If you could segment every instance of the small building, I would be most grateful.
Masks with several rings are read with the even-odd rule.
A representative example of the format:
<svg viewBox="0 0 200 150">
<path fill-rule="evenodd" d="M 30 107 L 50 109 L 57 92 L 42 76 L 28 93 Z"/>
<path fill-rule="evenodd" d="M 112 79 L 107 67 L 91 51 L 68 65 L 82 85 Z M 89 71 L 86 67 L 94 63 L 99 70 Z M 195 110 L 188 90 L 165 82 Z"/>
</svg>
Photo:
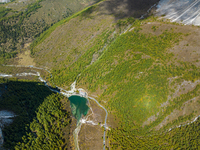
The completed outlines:
<svg viewBox="0 0 200 150">
<path fill-rule="evenodd" d="M 85 90 L 81 88 L 78 89 L 80 95 L 83 97 L 87 97 L 87 94 Z"/>
</svg>

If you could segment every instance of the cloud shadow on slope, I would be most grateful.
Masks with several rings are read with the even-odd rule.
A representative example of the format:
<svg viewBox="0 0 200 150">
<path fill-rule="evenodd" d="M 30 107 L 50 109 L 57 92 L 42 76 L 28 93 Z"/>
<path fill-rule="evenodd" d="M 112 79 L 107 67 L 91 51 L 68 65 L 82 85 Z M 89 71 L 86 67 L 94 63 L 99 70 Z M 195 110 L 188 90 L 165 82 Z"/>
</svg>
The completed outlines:
<svg viewBox="0 0 200 150">
<path fill-rule="evenodd" d="M 116 20 L 125 18 L 130 17 L 139 18 L 146 13 L 149 8 L 155 4 L 156 4 L 161 0 L 106 0 L 99 4 L 99 15 L 114 15 Z M 93 8 L 92 10 L 92 8 L 84 14 L 85 17 L 89 17 L 89 14 L 92 13 Z"/>
<path fill-rule="evenodd" d="M 120 19 L 128 17 L 140 18 L 143 14 L 145 14 L 150 7 L 154 5 L 154 4 L 159 2 L 159 0 L 108 0 L 110 1 L 106 1 L 103 4 L 106 9 L 110 14 L 114 14 L 116 19 Z"/>
</svg>

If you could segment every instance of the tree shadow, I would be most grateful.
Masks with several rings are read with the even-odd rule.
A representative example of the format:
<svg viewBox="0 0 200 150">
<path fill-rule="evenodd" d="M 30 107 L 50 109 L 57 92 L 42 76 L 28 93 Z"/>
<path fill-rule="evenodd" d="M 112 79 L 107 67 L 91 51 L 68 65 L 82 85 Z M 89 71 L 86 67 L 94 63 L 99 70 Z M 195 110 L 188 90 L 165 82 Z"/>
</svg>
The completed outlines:
<svg viewBox="0 0 200 150">
<path fill-rule="evenodd" d="M 43 103 L 44 99 L 53 93 L 43 83 L 39 82 L 35 82 L 27 81 L 29 82 L 15 81 L 7 81 L 7 83 L 1 84 L 0 83 L 1 88 L 5 87 L 6 88 L 4 92 L 1 96 L 0 99 L 0 110 L 5 110 L 13 112 L 17 115 L 13 120 L 12 124 L 8 125 L 3 128 L 4 142 L 4 146 L 7 148 L 13 148 L 17 143 L 22 141 L 22 139 L 23 135 L 27 135 L 25 134 L 30 131 L 28 125 L 32 122 L 34 117 L 36 117 L 36 110 L 37 112 L 39 106 Z"/>
</svg>

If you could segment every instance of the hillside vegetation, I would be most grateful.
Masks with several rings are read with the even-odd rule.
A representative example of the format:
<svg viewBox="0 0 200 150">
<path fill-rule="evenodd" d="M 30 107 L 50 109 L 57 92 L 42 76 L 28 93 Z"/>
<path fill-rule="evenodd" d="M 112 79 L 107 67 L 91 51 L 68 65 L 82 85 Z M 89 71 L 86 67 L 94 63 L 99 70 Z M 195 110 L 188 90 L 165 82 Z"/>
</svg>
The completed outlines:
<svg viewBox="0 0 200 150">
<path fill-rule="evenodd" d="M 198 125 L 199 121 L 181 129 L 175 129 L 165 136 L 163 132 L 165 132 L 171 127 L 191 120 L 200 113 L 197 106 L 185 116 L 177 115 L 165 124 L 163 123 L 166 117 L 176 111 L 181 112 L 188 100 L 195 99 L 195 102 L 190 105 L 193 109 L 195 104 L 199 106 L 199 84 L 200 70 L 198 66 L 191 62 L 182 61 L 177 59 L 174 53 L 168 50 L 171 49 L 189 36 L 189 32 L 181 30 L 181 26 L 162 21 L 152 17 L 142 20 L 138 20 L 134 18 L 126 18 L 119 20 L 115 20 L 114 14 L 108 14 L 104 2 L 83 11 L 78 15 L 72 18 L 56 28 L 47 36 L 38 42 L 39 44 L 33 48 L 35 59 L 37 64 L 50 67 L 54 76 L 54 82 L 59 85 L 67 86 L 75 80 L 78 74 L 80 74 L 77 84 L 78 87 L 82 87 L 90 93 L 97 95 L 100 102 L 107 107 L 110 113 L 115 115 L 117 121 L 119 119 L 118 128 L 113 129 L 107 134 L 111 144 L 106 146 L 113 149 L 152 148 L 158 148 L 161 146 L 166 149 L 174 147 L 178 147 L 187 148 L 188 146 L 197 147 L 199 132 L 196 128 Z M 185 82 L 190 82 L 194 84 L 193 89 L 177 89 L 178 86 Z M 144 32 L 147 22 L 157 22 L 163 26 L 152 26 L 148 32 Z M 191 136 L 184 139 L 180 140 L 185 130 L 191 130 L 191 132 L 186 132 Z M 190 145 L 186 144 L 182 144 L 184 140 L 194 140 Z M 158 28 L 163 28 L 164 30 L 160 29 L 158 34 L 157 32 Z M 153 116 L 153 121 L 147 121 Z M 160 129 L 160 134 L 154 134 Z M 150 142 L 152 135 L 154 140 Z M 160 141 L 158 146 L 157 139 Z M 177 95 L 175 91 L 180 92 Z"/>
<path fill-rule="evenodd" d="M 31 52 L 37 65 L 43 67 L 47 67 L 52 71 L 54 83 L 67 89 L 77 78 L 77 86 L 86 90 L 89 94 L 96 96 L 96 98 L 109 112 L 108 119 L 108 125 L 111 129 L 108 133 L 106 147 L 110 149 L 178 149 L 199 148 L 199 120 L 188 125 L 184 125 L 189 123 L 200 114 L 200 66 L 198 56 L 200 53 L 198 40 L 200 32 L 198 27 L 187 26 L 183 26 L 176 23 L 171 23 L 152 16 L 147 17 L 146 19 L 141 20 L 128 16 L 127 12 L 131 13 L 130 8 L 125 6 L 131 2 L 121 4 L 119 1 L 119 11 L 115 11 L 116 5 L 111 5 L 114 1 L 110 0 L 100 2 L 81 11 L 71 16 L 70 18 L 62 20 L 47 30 L 36 39 L 31 46 Z M 132 16 L 137 16 L 145 10 L 138 10 L 136 13 L 133 9 Z M 114 122 L 109 117 L 114 116 Z"/>
<path fill-rule="evenodd" d="M 0 57 L 2 64 L 5 59 L 14 57 L 17 53 L 24 48 L 27 48 L 33 40 L 50 27 L 55 23 L 63 19 L 68 17 L 74 13 L 82 9 L 95 1 L 90 0 L 84 1 L 59 0 L 55 1 L 51 0 L 37 0 L 31 1 L 29 0 L 24 2 L 18 0 L 7 4 L 1 4 L 0 9 Z"/>
<path fill-rule="evenodd" d="M 5 142 L 3 146 L 6 148 L 13 149 L 55 149 L 60 147 L 60 149 L 69 147 L 69 127 L 71 121 L 70 116 L 70 111 L 64 110 L 64 105 L 68 105 L 68 108 L 70 108 L 69 103 L 67 99 L 57 94 L 52 93 L 43 83 L 28 80 L 10 79 L 4 79 L 0 78 L 1 86 L 1 90 L 4 91 L 0 99 L 0 110 L 6 110 L 14 112 L 17 116 L 14 118 L 14 122 L 10 125 L 3 128 L 3 133 Z M 67 138 L 63 136 L 64 134 L 68 135 Z"/>
</svg>

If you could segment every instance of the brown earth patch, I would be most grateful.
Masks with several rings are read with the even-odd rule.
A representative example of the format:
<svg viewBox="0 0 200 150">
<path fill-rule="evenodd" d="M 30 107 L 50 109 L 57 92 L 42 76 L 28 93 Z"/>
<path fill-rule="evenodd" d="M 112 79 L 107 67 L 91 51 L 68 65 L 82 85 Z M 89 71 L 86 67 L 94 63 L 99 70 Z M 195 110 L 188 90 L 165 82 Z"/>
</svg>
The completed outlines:
<svg viewBox="0 0 200 150">
<path fill-rule="evenodd" d="M 86 150 L 84 149 L 93 150 L 102 150 L 103 148 L 103 138 L 102 140 L 103 134 L 103 128 L 99 127 L 101 126 L 97 126 L 91 125 L 83 124 L 81 128 L 80 134 L 79 137 L 79 145 L 80 149 Z"/>
<path fill-rule="evenodd" d="M 169 49 L 169 52 L 171 52 L 175 54 L 175 56 L 174 57 L 178 59 L 176 60 L 180 60 L 186 62 L 190 62 L 198 67 L 200 67 L 200 48 L 199 50 L 200 44 L 198 39 L 200 38 L 200 29 L 197 29 L 197 30 L 191 33 L 191 34 L 184 38 L 185 39 L 181 41 L 180 40 L 179 45 L 175 45 L 172 49 Z"/>
<path fill-rule="evenodd" d="M 105 115 L 105 111 L 97 105 L 95 101 L 91 100 L 90 101 L 90 106 L 92 109 L 92 111 L 90 109 L 90 113 L 87 114 L 91 116 L 87 119 L 90 120 L 97 124 L 97 125 L 86 124 L 82 124 L 82 126 L 79 135 L 79 145 L 80 149 L 98 150 L 103 149 L 103 139 L 102 139 L 104 131 L 103 127 L 100 126 L 103 124 L 104 124 Z M 92 116 L 91 114 L 92 113 Z"/>
<path fill-rule="evenodd" d="M 31 43 L 25 43 L 24 46 L 25 49 L 29 47 Z"/>
<path fill-rule="evenodd" d="M 149 125 L 150 124 L 158 118 L 156 117 L 158 116 L 154 115 L 150 117 L 144 122 L 143 121 L 142 127 L 146 126 L 144 125 Z M 159 113 L 156 114 L 159 115 Z"/>
<path fill-rule="evenodd" d="M 200 82 L 200 80 L 198 80 L 194 82 L 188 81 L 184 81 L 180 84 L 176 86 L 178 87 L 176 88 L 174 93 L 172 94 L 172 98 L 174 98 L 178 97 L 183 94 L 185 94 L 195 89 L 195 88 Z"/>
<path fill-rule="evenodd" d="M 182 116 L 186 116 L 192 113 L 194 113 L 195 116 L 198 116 L 200 113 L 200 97 L 196 97 L 192 99 L 185 102 L 179 110 L 177 109 L 176 109 L 162 121 L 159 125 L 154 128 L 157 130 L 158 130 L 169 123 L 170 123 L 174 120 L 178 119 L 178 117 Z"/>
<path fill-rule="evenodd" d="M 87 124 L 82 124 L 82 126 L 79 135 L 79 145 L 80 149 L 98 150 L 103 149 L 103 136 L 104 130 L 103 126 L 105 122 L 105 117 L 106 113 L 105 112 L 95 101 L 91 100 L 89 100 L 90 104 L 90 107 L 93 109 L 89 111 L 88 115 L 90 115 L 87 119 L 93 121 L 96 125 Z M 114 115 L 109 113 L 108 115 L 107 122 L 107 127 L 109 128 L 113 128 L 117 127 L 116 119 Z M 106 146 L 109 146 L 109 142 L 107 138 L 106 142 Z"/>
<path fill-rule="evenodd" d="M 33 65 L 34 67 L 35 63 L 33 58 L 31 58 L 30 54 L 30 50 L 25 50 L 27 51 L 24 51 L 21 53 L 17 55 L 16 60 L 18 65 L 28 66 L 29 65 Z"/>
<path fill-rule="evenodd" d="M 86 14 L 81 15 L 78 17 L 72 19 L 66 23 L 56 28 L 46 40 L 35 48 L 36 52 L 37 50 L 35 60 L 38 64 L 42 64 L 49 67 L 59 67 L 62 61 L 66 62 L 63 64 L 67 67 L 71 65 L 89 49 L 95 44 L 93 43 L 97 37 L 98 36 L 102 34 L 106 29 L 112 30 L 112 25 L 114 21 L 114 17 L 110 15 L 99 14 L 99 12 L 93 11 L 92 13 Z M 93 61 L 94 61 L 99 57 L 95 55 L 94 55 L 94 57 Z M 100 8 L 95 8 L 98 9 Z"/>
<path fill-rule="evenodd" d="M 176 33 L 183 33 L 183 39 L 172 48 L 171 48 L 166 52 L 171 53 L 175 54 L 174 55 L 174 59 L 180 60 L 186 62 L 190 62 L 197 66 L 198 67 L 200 67 L 200 48 L 199 50 L 200 45 L 199 41 L 200 35 L 200 28 L 195 26 L 187 25 L 178 25 L 170 23 L 158 22 L 147 22 L 142 25 L 142 30 L 139 32 L 149 35 L 155 35 L 157 36 L 161 34 L 166 30 L 170 31 L 170 30 Z M 155 29 L 155 30 L 153 29 L 154 27 Z"/>
<path fill-rule="evenodd" d="M 95 101 L 91 100 L 90 99 L 90 104 L 92 108 L 93 112 L 93 113 L 92 117 L 94 121 L 99 123 L 102 124 L 104 123 L 105 117 L 106 114 L 104 110 L 100 107 L 99 106 Z"/>
</svg>

